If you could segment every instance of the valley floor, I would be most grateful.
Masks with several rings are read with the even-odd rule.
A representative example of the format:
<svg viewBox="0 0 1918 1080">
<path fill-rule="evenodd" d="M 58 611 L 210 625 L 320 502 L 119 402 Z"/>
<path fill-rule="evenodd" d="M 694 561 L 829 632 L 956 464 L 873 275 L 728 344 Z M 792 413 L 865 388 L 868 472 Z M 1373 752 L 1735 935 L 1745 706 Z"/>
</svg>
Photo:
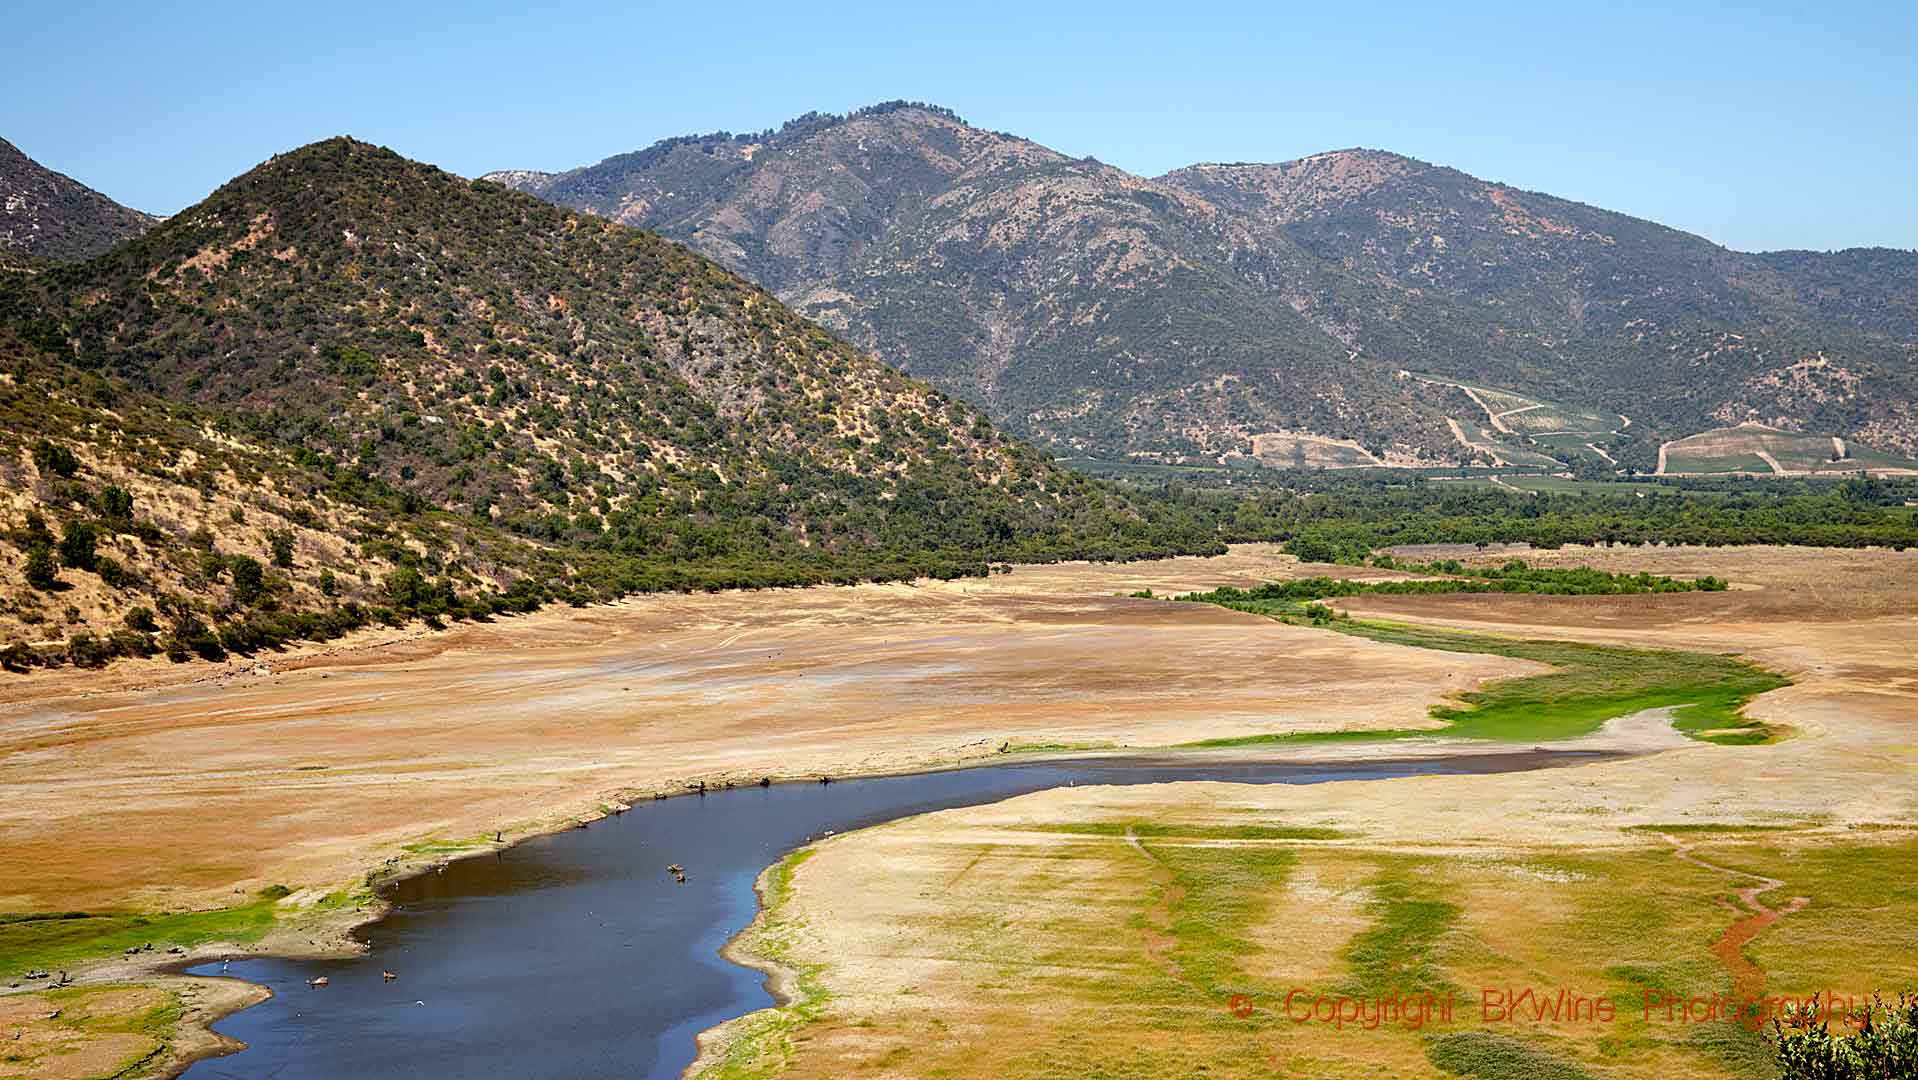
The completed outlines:
<svg viewBox="0 0 1918 1080">
<path fill-rule="evenodd" d="M 1888 552 L 1578 549 L 1532 559 L 1727 576 L 1742 587 L 1726 593 L 1628 597 L 1372 596 L 1340 603 L 1368 615 L 1502 632 L 1741 653 L 1794 676 L 1795 685 L 1763 696 L 1750 711 L 1796 732 L 1770 747 L 1689 746 L 1575 770 L 1290 787 L 1200 784 L 1064 789 L 894 823 L 820 842 L 789 870 L 766 920 L 739 945 L 804 975 L 813 1003 L 740 1020 L 708 1042 L 707 1075 L 1064 1077 L 1253 1076 L 1689 1077 L 1774 1075 L 1758 1032 L 1722 1018 L 1733 1000 L 1832 993 L 1851 1000 L 1918 987 L 1918 559 Z"/>
<path fill-rule="evenodd" d="M 1498 976 L 1612 987 L 1641 945 L 1674 966 L 1646 976 L 1689 991 L 1724 972 L 1704 950 L 1742 902 L 1723 867 L 1771 873 L 1780 861 L 1849 844 L 1866 854 L 1793 862 L 1758 904 L 1810 898 L 1751 948 L 1813 973 L 1890 990 L 1918 981 L 1912 895 L 1845 868 L 1876 865 L 1911 879 L 1918 790 L 1918 553 L 1730 549 L 1568 550 L 1540 558 L 1731 578 L 1733 592 L 1608 598 L 1367 597 L 1350 609 L 1489 629 L 1743 653 L 1797 679 L 1752 708 L 1797 733 L 1773 747 L 1696 746 L 1565 772 L 1282 788 L 1198 785 L 1056 791 L 834 838 L 795 871 L 782 916 L 793 962 L 816 966 L 825 1004 L 800 1023 L 752 1018 L 729 1071 L 775 1060 L 828 1076 L 857 1060 L 878 1075 L 1163 1075 L 1205 1060 L 1220 1074 L 1272 1075 L 1272 1054 L 1432 1072 L 1421 1038 L 1260 1042 L 1214 991 L 1241 985 L 1262 1011 L 1279 985 L 1369 986 L 1367 935 L 1384 925 L 1385 966 L 1424 965 L 1461 989 Z M 39 674 L 0 685 L 0 971 L 50 957 L 96 979 L 149 976 L 155 956 L 105 961 L 146 938 L 216 949 L 325 950 L 372 910 L 365 879 L 551 828 L 690 783 L 913 769 L 995 755 L 1003 745 L 1154 745 L 1272 732 L 1418 726 L 1443 695 L 1535 665 L 1375 643 L 1206 606 L 1134 599 L 1314 572 L 1255 545 L 1219 559 L 1025 568 L 984 581 L 660 598 L 282 655 L 221 670 L 156 664 Z M 57 939 L 7 914 L 114 911 Z M 1155 1048 L 1132 1063 L 1102 1062 L 1103 1033 L 1131 1032 Z M 1429 941 L 1401 957 L 1393 920 L 1437 912 Z M 1847 912 L 1877 953 L 1868 966 L 1827 920 Z M 1332 840 L 1289 840 L 1245 825 L 1335 829 Z M 1583 1033 L 1550 1052 L 1575 1063 L 1599 1053 Z M 958 1052 L 980 1029 L 1000 1032 L 992 1056 Z M 1693 825 L 1764 825 L 1759 834 L 1693 834 Z M 1674 852 L 1710 840 L 1695 862 Z"/>
</svg>

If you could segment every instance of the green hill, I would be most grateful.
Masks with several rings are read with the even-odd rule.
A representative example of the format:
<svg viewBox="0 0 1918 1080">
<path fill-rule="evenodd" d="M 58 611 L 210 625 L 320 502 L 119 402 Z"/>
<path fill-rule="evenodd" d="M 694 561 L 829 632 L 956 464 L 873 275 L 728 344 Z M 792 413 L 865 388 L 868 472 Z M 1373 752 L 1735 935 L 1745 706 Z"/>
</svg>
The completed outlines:
<svg viewBox="0 0 1918 1080">
<path fill-rule="evenodd" d="M 31 583 L 0 616 L 0 639 L 53 642 L 125 631 L 136 607 L 158 615 L 159 641 L 324 635 L 358 619 L 475 614 L 557 598 L 592 600 L 634 589 L 712 587 L 981 572 L 990 561 L 1217 549 L 1206 531 L 1170 523 L 999 432 L 976 410 L 888 368 L 798 316 L 765 292 L 671 241 L 338 138 L 274 158 L 142 236 L 89 263 L 0 274 L 1 464 L 10 475 L 8 574 Z"/>
</svg>

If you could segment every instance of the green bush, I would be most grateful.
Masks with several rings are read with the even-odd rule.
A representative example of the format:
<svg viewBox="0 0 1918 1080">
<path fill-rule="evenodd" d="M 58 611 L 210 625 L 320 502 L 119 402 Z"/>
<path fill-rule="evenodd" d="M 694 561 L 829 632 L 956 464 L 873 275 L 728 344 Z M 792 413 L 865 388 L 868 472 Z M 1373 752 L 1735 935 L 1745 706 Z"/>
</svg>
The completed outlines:
<svg viewBox="0 0 1918 1080">
<path fill-rule="evenodd" d="M 57 566 L 52 551 L 48 546 L 34 546 L 29 552 L 25 568 L 25 579 L 30 586 L 40 591 L 50 591 L 58 585 Z"/>
<path fill-rule="evenodd" d="M 1815 999 L 1809 1008 L 1772 1023 L 1772 1040 L 1781 1080 L 1913 1080 L 1918 1077 L 1918 996 L 1902 993 L 1896 1006 L 1890 1006 L 1874 995 L 1871 1004 L 1845 1017 L 1835 1017 Z M 1857 1026 L 1858 1030 L 1849 1036 L 1833 1034 L 1830 1024 Z"/>
<path fill-rule="evenodd" d="M 76 520 L 68 523 L 59 542 L 59 554 L 62 566 L 92 572 L 96 567 L 97 530 L 90 522 Z"/>
<path fill-rule="evenodd" d="M 95 496 L 94 505 L 101 516 L 112 521 L 130 521 L 133 513 L 133 498 L 124 488 L 114 485 L 107 485 Z"/>
<path fill-rule="evenodd" d="M 21 673 L 28 671 L 39 661 L 36 655 L 24 642 L 14 641 L 0 649 L 0 667 L 12 672 Z"/>
<path fill-rule="evenodd" d="M 43 438 L 36 443 L 32 452 L 32 457 L 36 467 L 42 474 L 68 478 L 75 476 L 79 468 L 77 459 L 70 449 Z"/>
<path fill-rule="evenodd" d="M 110 645 L 85 632 L 71 635 L 67 644 L 66 651 L 68 662 L 77 667 L 88 668 L 102 667 L 114 654 Z"/>
<path fill-rule="evenodd" d="M 291 568 L 294 564 L 293 558 L 295 546 L 295 535 L 288 529 L 275 529 L 269 531 L 267 535 L 273 565 L 282 568 Z"/>
<path fill-rule="evenodd" d="M 251 605 L 259 599 L 264 589 L 264 570 L 258 561 L 246 555 L 234 555 L 226 561 L 231 574 L 233 597 L 240 604 Z"/>
</svg>

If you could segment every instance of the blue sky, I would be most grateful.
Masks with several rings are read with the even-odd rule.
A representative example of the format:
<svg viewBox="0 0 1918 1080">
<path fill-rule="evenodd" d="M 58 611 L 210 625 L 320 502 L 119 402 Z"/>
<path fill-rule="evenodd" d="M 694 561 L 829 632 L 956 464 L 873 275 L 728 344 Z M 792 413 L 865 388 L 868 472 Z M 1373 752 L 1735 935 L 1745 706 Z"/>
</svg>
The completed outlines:
<svg viewBox="0 0 1918 1080">
<path fill-rule="evenodd" d="M 1447 4 L 1038 4 L 493 4 L 97 4 L 76 0 L 24 10 L 8 21 L 9 92 L 0 101 L 0 133 L 34 157 L 139 208 L 172 213 L 276 151 L 346 132 L 469 176 L 497 167 L 569 168 L 680 133 L 767 128 L 808 110 L 838 111 L 896 97 L 946 104 L 974 123 L 1151 175 L 1199 160 L 1281 160 L 1350 145 L 1390 149 L 1497 180 L 1659 220 L 1740 249 L 1918 246 L 1918 4 L 1496 4 L 1460 15 Z"/>
</svg>

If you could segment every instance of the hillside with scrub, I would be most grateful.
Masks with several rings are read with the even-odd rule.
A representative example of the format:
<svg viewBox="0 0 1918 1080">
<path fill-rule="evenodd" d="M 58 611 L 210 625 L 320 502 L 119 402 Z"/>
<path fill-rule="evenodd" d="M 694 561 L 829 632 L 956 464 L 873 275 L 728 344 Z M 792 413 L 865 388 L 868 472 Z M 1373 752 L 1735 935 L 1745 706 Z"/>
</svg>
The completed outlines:
<svg viewBox="0 0 1918 1080">
<path fill-rule="evenodd" d="M 558 600 L 586 603 L 638 590 L 746 587 L 982 573 L 995 561 L 1219 551 L 1218 541 L 1103 484 L 1063 471 L 1037 450 L 1002 434 L 976 410 L 892 370 L 794 314 L 770 295 L 677 244 L 340 137 L 274 158 L 136 240 L 82 265 L 26 265 L 0 279 L 0 402 L 8 536 L 0 636 L 9 667 L 156 652 L 213 657 L 378 622 L 489 616 Z"/>
</svg>

